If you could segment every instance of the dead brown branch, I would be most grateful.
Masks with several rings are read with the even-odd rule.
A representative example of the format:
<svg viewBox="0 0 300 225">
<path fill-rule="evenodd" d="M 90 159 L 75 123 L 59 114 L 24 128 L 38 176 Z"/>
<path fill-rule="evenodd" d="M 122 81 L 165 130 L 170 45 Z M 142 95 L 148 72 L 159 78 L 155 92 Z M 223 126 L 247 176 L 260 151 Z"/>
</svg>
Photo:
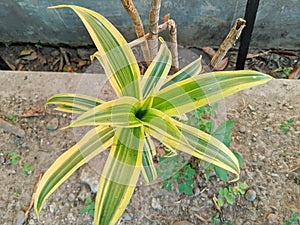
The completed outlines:
<svg viewBox="0 0 300 225">
<path fill-rule="evenodd" d="M 145 35 L 143 24 L 138 12 L 135 6 L 132 1 L 133 0 L 120 0 L 123 6 L 127 12 L 132 21 L 138 38 L 144 37 Z M 144 59 L 148 65 L 150 61 L 150 57 L 148 45 L 146 41 L 142 42 L 141 41 L 141 46 L 144 57 Z"/>
<path fill-rule="evenodd" d="M 0 118 L 0 129 L 2 129 L 7 132 L 11 133 L 17 136 L 22 138 L 23 137 L 25 136 L 25 131 L 18 126 L 5 121 Z"/>
<path fill-rule="evenodd" d="M 42 172 L 39 176 L 38 180 L 34 188 L 30 204 L 26 211 L 25 210 L 24 216 L 25 214 L 25 218 L 26 220 L 28 216 L 30 211 L 33 206 L 34 202 L 34 199 L 37 187 L 42 177 Z"/>
<path fill-rule="evenodd" d="M 235 43 L 241 34 L 241 33 L 245 26 L 246 22 L 244 19 L 240 18 L 238 18 L 235 23 L 234 25 L 223 42 L 220 46 L 217 52 L 212 59 L 210 63 L 211 70 L 212 69 L 214 69 L 222 60 L 228 51 Z"/>
<path fill-rule="evenodd" d="M 177 72 L 179 69 L 178 55 L 177 42 L 177 29 L 175 21 L 171 19 L 169 19 L 168 22 L 170 34 L 170 41 L 172 57 L 172 64 L 174 68 L 174 72 Z"/>
<path fill-rule="evenodd" d="M 149 30 L 148 41 L 150 53 L 151 60 L 153 60 L 153 59 L 157 53 L 158 49 L 158 30 L 159 14 L 161 6 L 161 0 L 152 0 L 151 9 L 150 8 L 149 19 Z"/>
</svg>

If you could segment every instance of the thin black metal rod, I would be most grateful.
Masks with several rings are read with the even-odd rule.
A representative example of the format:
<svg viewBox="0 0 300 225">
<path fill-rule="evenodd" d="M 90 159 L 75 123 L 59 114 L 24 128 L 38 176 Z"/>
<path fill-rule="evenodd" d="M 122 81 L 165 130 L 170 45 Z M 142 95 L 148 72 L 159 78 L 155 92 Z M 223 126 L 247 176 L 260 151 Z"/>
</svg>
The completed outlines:
<svg viewBox="0 0 300 225">
<path fill-rule="evenodd" d="M 248 0 L 247 3 L 245 14 L 246 26 L 244 30 L 242 31 L 240 44 L 236 65 L 236 70 L 243 70 L 248 52 L 252 34 L 255 21 L 258 8 L 259 4 L 259 0 Z"/>
</svg>

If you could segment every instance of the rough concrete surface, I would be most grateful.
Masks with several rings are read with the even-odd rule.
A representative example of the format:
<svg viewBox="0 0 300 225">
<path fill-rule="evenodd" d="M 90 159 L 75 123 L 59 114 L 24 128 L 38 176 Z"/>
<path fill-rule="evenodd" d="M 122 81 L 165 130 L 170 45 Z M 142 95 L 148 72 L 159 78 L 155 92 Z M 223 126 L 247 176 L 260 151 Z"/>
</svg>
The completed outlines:
<svg viewBox="0 0 300 225">
<path fill-rule="evenodd" d="M 299 166 L 300 162 L 299 145 L 300 119 L 299 115 L 300 99 L 299 80 L 273 80 L 265 84 L 233 95 L 219 102 L 219 106 L 226 106 L 216 112 L 216 120 L 224 115 L 235 123 L 232 133 L 233 140 L 229 149 L 239 152 L 244 160 L 240 180 L 232 185 L 246 183 L 249 187 L 245 195 L 239 195 L 232 206 L 226 203 L 222 208 L 224 219 L 234 225 L 256 225 L 275 224 L 282 225 L 286 219 L 295 213 L 299 216 L 300 185 L 296 183 L 296 178 L 300 176 Z M 51 107 L 44 109 L 44 105 L 47 98 L 56 93 L 73 92 L 101 97 L 107 100 L 113 98 L 113 94 L 111 90 L 106 84 L 105 76 L 96 74 L 79 74 L 44 72 L 10 72 L 0 71 L 0 118 L 24 130 L 26 134 L 22 138 L 0 128 L 0 225 L 22 224 L 24 220 L 23 212 L 27 209 L 30 204 L 32 194 L 40 173 L 44 173 L 55 160 L 78 140 L 79 130 L 73 129 L 59 130 L 70 123 L 72 116 L 65 113 L 58 113 Z M 120 220 L 118 225 L 140 225 L 213 224 L 209 219 L 216 217 L 217 212 L 212 200 L 214 196 L 218 196 L 219 189 L 228 185 L 213 176 L 207 182 L 204 177 L 203 164 L 197 162 L 192 195 L 178 194 L 177 185 L 172 192 L 161 188 L 161 183 L 156 181 L 146 186 L 141 178 L 130 202 Z M 99 167 L 103 166 L 103 153 L 78 170 L 50 196 L 43 209 L 39 221 L 32 208 L 25 224 L 36 225 L 66 224 L 83 225 L 92 225 L 93 218 L 86 213 L 80 213 L 88 196 L 94 197 L 94 190 L 99 178 Z M 291 118 L 295 119 L 285 134 L 280 127 L 281 123 Z M 20 172 L 26 162 L 34 168 L 30 173 Z M 22 115 L 36 109 L 39 115 L 26 118 Z M 16 153 L 19 157 L 14 165 L 9 152 Z M 15 124 L 8 119 L 8 114 L 12 114 L 16 117 Z"/>
</svg>

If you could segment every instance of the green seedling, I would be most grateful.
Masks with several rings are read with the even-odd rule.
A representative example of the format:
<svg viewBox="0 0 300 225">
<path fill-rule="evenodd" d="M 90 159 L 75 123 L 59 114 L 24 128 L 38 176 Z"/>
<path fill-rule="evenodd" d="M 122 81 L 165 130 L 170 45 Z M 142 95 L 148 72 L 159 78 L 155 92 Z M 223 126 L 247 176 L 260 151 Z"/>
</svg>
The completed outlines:
<svg viewBox="0 0 300 225">
<path fill-rule="evenodd" d="M 8 154 L 11 164 L 14 165 L 16 164 L 18 159 L 19 159 L 20 156 L 17 154 L 11 151 L 9 151 Z"/>
<path fill-rule="evenodd" d="M 86 198 L 84 207 L 80 209 L 80 213 L 83 214 L 83 213 L 87 213 L 91 216 L 93 217 L 94 216 L 95 204 L 95 203 L 90 196 Z"/>
<path fill-rule="evenodd" d="M 188 162 L 184 162 L 184 159 L 178 155 L 174 155 L 176 156 L 166 157 L 161 157 L 160 160 L 160 166 L 158 170 L 158 174 L 162 175 L 162 176 L 164 180 L 162 183 L 162 189 L 166 189 L 170 191 L 174 190 L 173 184 L 174 180 L 178 185 L 178 192 L 180 193 L 184 193 L 190 196 L 193 192 L 193 188 L 195 171 L 190 165 Z"/>
<path fill-rule="evenodd" d="M 22 168 L 20 170 L 21 173 L 24 174 L 28 174 L 32 172 L 33 170 L 33 166 L 31 166 L 27 163 L 24 163 Z"/>
<path fill-rule="evenodd" d="M 209 218 L 209 222 L 213 223 L 214 225 L 218 225 L 222 223 L 221 222 L 220 216 L 218 212 L 215 217 L 211 217 Z M 230 222 L 226 221 L 223 223 L 222 224 L 225 225 L 232 225 Z"/>
<path fill-rule="evenodd" d="M 35 44 L 35 46 L 34 44 L 35 48 L 40 49 L 43 47 L 39 44 Z"/>
<path fill-rule="evenodd" d="M 296 177 L 295 180 L 296 184 L 299 185 L 300 185 L 300 175 Z"/>
<path fill-rule="evenodd" d="M 217 202 L 220 207 L 223 207 L 225 203 L 224 199 L 225 200 L 230 204 L 233 205 L 234 203 L 235 197 L 241 194 L 244 195 L 248 187 L 248 185 L 244 183 L 243 183 L 237 186 L 230 186 L 227 188 L 221 188 L 219 191 L 219 195 L 217 199 Z"/>
<path fill-rule="evenodd" d="M 8 117 L 8 118 L 12 123 L 16 124 L 16 118 L 13 114 L 9 114 Z"/>
<path fill-rule="evenodd" d="M 291 118 L 287 120 L 282 122 L 280 126 L 280 129 L 286 134 L 288 133 L 291 128 L 292 123 L 293 125 L 294 119 L 295 118 Z"/>
<path fill-rule="evenodd" d="M 291 216 L 286 218 L 284 222 L 284 225 L 299 225 L 300 223 L 300 222 L 296 213 L 292 213 Z"/>
<path fill-rule="evenodd" d="M 20 197 L 21 194 L 18 192 L 16 192 L 14 193 L 15 197 Z"/>
<path fill-rule="evenodd" d="M 281 66 L 274 72 L 282 72 L 281 77 L 282 78 L 288 78 L 289 75 L 292 70 L 292 68 L 290 67 L 281 67 Z"/>
</svg>

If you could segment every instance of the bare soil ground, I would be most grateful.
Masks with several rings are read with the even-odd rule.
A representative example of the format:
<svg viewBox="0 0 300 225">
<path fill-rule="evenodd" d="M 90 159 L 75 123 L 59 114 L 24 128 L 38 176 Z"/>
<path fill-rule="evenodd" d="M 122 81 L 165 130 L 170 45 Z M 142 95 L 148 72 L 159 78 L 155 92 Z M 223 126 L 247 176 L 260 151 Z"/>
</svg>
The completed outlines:
<svg viewBox="0 0 300 225">
<path fill-rule="evenodd" d="M 51 109 L 45 110 L 43 106 L 47 97 L 60 88 L 59 81 L 55 84 L 43 83 L 46 79 L 41 75 L 34 79 L 35 74 L 29 75 L 21 75 L 17 78 L 11 79 L 1 76 L 0 118 L 26 132 L 20 138 L 10 130 L 0 129 L 0 224 L 28 225 L 55 224 L 74 224 L 78 225 L 93 224 L 91 215 L 79 213 L 88 195 L 93 197 L 99 175 L 97 168 L 101 167 L 105 154 L 92 161 L 84 167 L 75 172 L 48 200 L 41 214 L 39 222 L 33 208 L 24 221 L 24 213 L 30 204 L 35 185 L 39 176 L 54 162 L 56 158 L 75 143 L 84 130 L 59 130 L 71 121 L 72 115 L 56 112 Z M 232 132 L 233 140 L 230 148 L 240 153 L 244 160 L 241 177 L 238 183 L 248 183 L 249 189 L 245 195 L 240 195 L 235 201 L 234 205 L 225 204 L 221 211 L 224 219 L 234 225 L 245 224 L 283 224 L 286 218 L 295 213 L 300 217 L 300 186 L 297 180 L 300 174 L 300 103 L 299 80 L 275 80 L 265 85 L 236 94 L 220 102 L 220 107 L 214 120 L 225 117 L 234 121 L 235 125 Z M 129 205 L 118 224 L 165 225 L 213 224 L 209 219 L 216 216 L 217 210 L 213 201 L 213 197 L 218 195 L 219 189 L 228 186 L 213 175 L 209 181 L 205 181 L 203 167 L 197 165 L 197 173 L 194 178 L 193 195 L 178 194 L 178 191 L 169 191 L 162 189 L 160 181 L 144 186 L 142 178 Z M 280 127 L 282 123 L 292 118 L 294 119 L 286 133 Z M 33 171 L 28 173 L 19 171 L 24 167 L 24 162 L 33 167 Z M 109 98 L 113 96 L 109 89 L 103 88 L 102 92 Z M 19 156 L 14 164 L 9 152 L 13 152 Z M 8 119 L 10 114 L 15 116 L 16 122 Z M 23 91 L 31 86 L 33 90 Z M 68 79 L 63 86 L 68 87 Z M 190 54 L 189 59 L 196 57 Z M 182 60 L 186 59 L 185 55 Z"/>
</svg>

